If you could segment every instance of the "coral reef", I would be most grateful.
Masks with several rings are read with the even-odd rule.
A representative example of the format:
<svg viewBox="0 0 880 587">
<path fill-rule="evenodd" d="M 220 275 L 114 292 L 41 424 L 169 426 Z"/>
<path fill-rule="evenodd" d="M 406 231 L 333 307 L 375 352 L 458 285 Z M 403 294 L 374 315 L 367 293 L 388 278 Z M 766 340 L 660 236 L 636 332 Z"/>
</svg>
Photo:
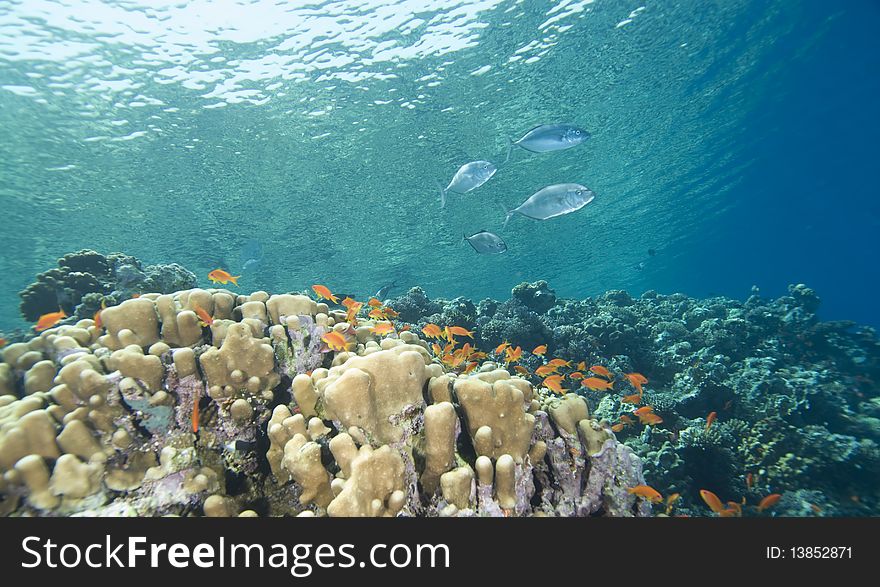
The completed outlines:
<svg viewBox="0 0 880 587">
<path fill-rule="evenodd" d="M 193 288 L 168 294 L 153 292 L 102 310 L 100 326 L 90 318 L 55 326 L 26 341 L 10 344 L 2 350 L 0 402 L 0 514 L 21 516 L 188 515 L 221 516 L 468 516 L 649 515 L 651 506 L 626 490 L 644 481 L 640 459 L 591 416 L 585 400 L 574 396 L 560 400 L 489 360 L 467 375 L 448 369 L 433 355 L 430 344 L 412 332 L 375 334 L 373 320 L 346 321 L 346 315 L 302 295 L 234 294 L 226 290 Z M 468 301 L 453 300 L 442 314 L 463 323 L 478 312 Z M 322 340 L 330 331 L 353 338 L 347 350 L 332 351 Z M 210 314 L 210 323 L 200 322 L 194 311 L 197 307 Z"/>
<path fill-rule="evenodd" d="M 432 300 L 418 287 L 386 303 L 398 313 L 390 331 L 379 331 L 376 320 L 348 314 L 304 295 L 189 288 L 169 293 L 149 292 L 102 310 L 100 327 L 90 317 L 64 323 L 2 349 L 0 368 L 0 513 L 7 515 L 404 516 L 578 516 L 714 515 L 699 497 L 708 488 L 742 515 L 874 515 L 880 507 L 877 480 L 880 474 L 880 347 L 873 329 L 817 319 L 819 299 L 811 289 L 797 284 L 781 299 L 762 299 L 757 291 L 746 301 L 647 292 L 637 299 L 620 290 L 583 300 L 559 299 L 546 282 L 517 285 L 508 301 Z M 593 391 L 570 376 L 578 365 L 606 367 L 608 390 Z M 71 274 L 117 266 L 90 253 L 64 262 Z M 563 368 L 566 393 L 533 372 L 551 357 Z M 463 342 L 447 331 L 442 346 L 427 325 L 459 326 Z M 643 485 L 655 488 L 672 501 L 652 505 Z M 771 492 L 783 495 L 770 509 L 756 507 Z M 329 336 L 347 343 L 332 350 Z M 212 317 L 206 322 L 195 313 L 198 308 Z M 503 342 L 522 355 L 506 354 Z"/>
<path fill-rule="evenodd" d="M 36 280 L 19 294 L 21 298 L 20 311 L 27 321 L 36 322 L 40 315 L 63 309 L 69 315 L 81 318 L 92 317 L 106 297 L 108 306 L 138 294 L 150 292 L 167 293 L 196 287 L 197 279 L 193 273 L 176 264 L 144 266 L 137 258 L 119 253 L 114 253 L 104 256 L 92 250 L 81 250 L 58 259 L 58 267 L 37 275 Z"/>
</svg>

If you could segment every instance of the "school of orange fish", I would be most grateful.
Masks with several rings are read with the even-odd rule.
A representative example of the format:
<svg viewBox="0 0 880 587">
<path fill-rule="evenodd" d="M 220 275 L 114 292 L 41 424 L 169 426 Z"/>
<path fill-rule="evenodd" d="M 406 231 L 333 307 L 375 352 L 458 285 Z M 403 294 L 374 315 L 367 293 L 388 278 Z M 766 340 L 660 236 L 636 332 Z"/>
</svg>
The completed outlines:
<svg viewBox="0 0 880 587">
<path fill-rule="evenodd" d="M 491 357 L 511 368 L 519 375 L 534 382 L 559 395 L 564 395 L 574 387 L 579 386 L 594 392 L 614 392 L 618 377 L 603 365 L 588 366 L 583 360 L 572 367 L 572 362 L 561 358 L 546 359 L 547 345 L 543 343 L 531 350 L 531 355 L 541 358 L 542 364 L 532 371 L 522 365 L 523 349 L 505 341 L 492 350 Z M 332 330 L 322 335 L 322 340 L 329 350 L 337 352 L 353 350 L 357 346 L 354 329 L 360 325 L 361 317 L 373 321 L 370 331 L 379 336 L 386 336 L 410 329 L 408 324 L 398 328 L 394 323 L 399 314 L 374 296 L 365 303 L 346 297 L 341 301 L 324 285 L 313 285 L 312 289 L 319 300 L 326 300 L 346 307 L 346 320 L 349 326 L 347 330 Z M 435 357 L 450 370 L 467 375 L 479 367 L 480 361 L 489 359 L 491 354 L 479 350 L 468 341 L 459 346 L 462 338 L 474 339 L 474 332 L 459 326 L 428 323 L 421 331 L 426 338 L 432 340 L 431 348 Z M 617 422 L 611 425 L 611 430 L 617 434 L 634 425 L 653 426 L 664 422 L 651 405 L 642 405 L 644 393 L 643 386 L 648 384 L 647 378 L 638 372 L 622 373 L 621 383 L 627 386 L 619 402 L 634 406 L 632 413 L 620 415 Z M 716 494 L 706 489 L 700 489 L 700 496 L 711 511 L 720 517 L 741 517 L 747 500 L 723 502 Z M 665 515 L 671 515 L 680 493 L 673 493 L 665 498 L 655 489 L 646 484 L 628 488 L 629 492 L 654 504 L 665 503 Z M 63 310 L 41 315 L 33 329 L 38 333 L 51 328 L 68 316 Z M 238 285 L 237 280 L 242 276 L 233 276 L 223 269 L 215 269 L 208 274 L 208 279 L 214 283 Z M 768 510 L 779 502 L 782 494 L 772 493 L 763 498 L 755 507 L 757 514 Z M 203 327 L 211 326 L 213 317 L 197 305 L 194 309 Z M 193 406 L 192 427 L 194 434 L 199 430 L 199 398 L 195 397 Z M 704 432 L 708 432 L 717 418 L 717 412 L 713 411 L 707 415 Z M 101 312 L 105 307 L 104 302 L 94 316 L 96 328 L 102 328 Z M 744 477 L 747 487 L 750 491 L 756 479 L 751 472 Z M 571 387 L 563 387 L 566 379 L 571 382 Z M 6 339 L 0 339 L 0 348 L 6 343 Z"/>
</svg>

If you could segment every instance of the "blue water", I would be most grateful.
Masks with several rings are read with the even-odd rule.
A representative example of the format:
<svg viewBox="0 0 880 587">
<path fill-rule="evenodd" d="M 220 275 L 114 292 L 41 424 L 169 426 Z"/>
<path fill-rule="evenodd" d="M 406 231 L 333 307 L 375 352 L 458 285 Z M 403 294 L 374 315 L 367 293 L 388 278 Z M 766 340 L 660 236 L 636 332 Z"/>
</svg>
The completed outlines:
<svg viewBox="0 0 880 587">
<path fill-rule="evenodd" d="M 781 295 L 789 283 L 807 283 L 823 298 L 822 317 L 880 325 L 876 301 L 880 211 L 875 175 L 880 101 L 880 9 L 874 1 L 822 2 L 514 2 L 392 2 L 238 3 L 221 12 L 202 3 L 47 1 L 5 2 L 0 8 L 0 200 L 5 221 L 0 287 L 0 324 L 19 325 L 17 293 L 65 253 L 86 247 L 105 252 L 120 250 L 151 263 L 178 262 L 193 270 L 207 287 L 207 272 L 223 263 L 238 273 L 258 240 L 262 257 L 242 283 L 244 289 L 292 290 L 323 282 L 335 289 L 370 294 L 387 282 L 423 287 L 431 296 L 504 297 L 521 280 L 547 279 L 561 296 L 580 297 L 616 289 L 746 297 L 754 284 L 766 295 Z M 568 120 L 589 129 L 594 137 L 582 147 L 538 156 L 518 149 L 491 181 L 440 210 L 436 181 L 446 183 L 459 166 L 473 159 L 503 160 L 507 142 L 537 124 Z M 597 192 L 596 201 L 577 213 L 543 223 L 516 216 L 502 232 L 503 212 L 547 184 L 581 182 Z M 484 229 L 501 233 L 511 250 L 502 256 L 481 256 L 460 244 L 461 235 Z"/>
</svg>

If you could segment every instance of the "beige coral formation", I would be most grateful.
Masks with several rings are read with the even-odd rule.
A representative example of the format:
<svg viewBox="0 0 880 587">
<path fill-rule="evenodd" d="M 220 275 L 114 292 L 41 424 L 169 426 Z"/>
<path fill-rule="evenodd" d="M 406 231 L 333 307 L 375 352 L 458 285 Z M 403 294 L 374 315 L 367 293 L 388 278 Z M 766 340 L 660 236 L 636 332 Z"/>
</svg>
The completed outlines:
<svg viewBox="0 0 880 587">
<path fill-rule="evenodd" d="M 233 293 L 223 289 L 194 289 L 168 294 L 147 294 L 101 310 L 102 329 L 91 319 L 51 328 L 28 341 L 9 344 L 0 356 L 0 514 L 192 515 L 219 517 L 277 515 L 324 516 L 480 516 L 552 514 L 561 497 L 545 477 L 584 466 L 612 437 L 606 426 L 591 419 L 585 400 L 572 394 L 557 399 L 489 360 L 469 376 L 448 369 L 432 354 L 430 344 L 412 330 L 378 335 L 371 319 L 350 326 L 345 313 L 300 294 Z M 344 351 L 332 351 L 318 339 L 332 329 L 351 342 Z M 536 477 L 542 477 L 543 497 L 533 501 Z M 572 474 L 571 487 L 582 477 Z"/>
</svg>

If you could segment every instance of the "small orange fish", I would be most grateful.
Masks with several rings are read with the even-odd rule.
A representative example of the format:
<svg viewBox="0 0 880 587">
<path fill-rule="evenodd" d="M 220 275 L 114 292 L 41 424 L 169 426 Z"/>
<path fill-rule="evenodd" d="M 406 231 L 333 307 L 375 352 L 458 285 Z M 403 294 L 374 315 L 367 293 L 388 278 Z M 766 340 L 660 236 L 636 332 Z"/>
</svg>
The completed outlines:
<svg viewBox="0 0 880 587">
<path fill-rule="evenodd" d="M 63 309 L 56 312 L 48 313 L 40 316 L 34 328 L 35 332 L 41 332 L 55 326 L 58 322 L 67 317 L 67 315 Z"/>
<path fill-rule="evenodd" d="M 442 337 L 442 331 L 438 325 L 431 323 L 429 323 L 421 330 L 424 335 L 429 338 L 434 338 L 434 339 Z"/>
<path fill-rule="evenodd" d="M 508 348 L 506 351 L 504 362 L 506 364 L 519 361 L 522 354 L 522 350 L 520 346 L 518 346 L 514 349 Z"/>
<path fill-rule="evenodd" d="M 383 310 L 378 308 L 374 308 L 367 314 L 370 318 L 382 320 L 388 318 Z"/>
<path fill-rule="evenodd" d="M 706 421 L 705 429 L 704 432 L 708 432 L 712 424 L 716 419 L 717 418 L 717 414 L 714 410 L 708 414 Z"/>
<path fill-rule="evenodd" d="M 138 293 L 136 293 L 131 296 L 132 299 L 134 299 L 138 298 L 142 295 Z"/>
<path fill-rule="evenodd" d="M 762 499 L 759 503 L 757 508 L 760 513 L 767 509 L 771 508 L 777 504 L 781 498 L 781 494 L 775 493 L 767 496 Z"/>
<path fill-rule="evenodd" d="M 568 390 L 561 387 L 562 375 L 551 375 L 543 380 L 542 384 L 549 389 L 561 395 L 565 394 Z"/>
<path fill-rule="evenodd" d="M 411 330 L 411 326 L 408 324 L 406 324 L 402 326 L 397 329 L 402 332 Z"/>
<path fill-rule="evenodd" d="M 201 321 L 204 326 L 209 326 L 213 324 L 213 319 L 211 315 L 205 310 L 196 304 L 193 304 L 193 310 L 197 315 Z"/>
<path fill-rule="evenodd" d="M 549 375 L 555 372 L 557 368 L 551 365 L 542 365 L 535 370 L 535 374 L 542 377 Z"/>
<path fill-rule="evenodd" d="M 443 354 L 442 349 L 437 343 L 433 343 L 432 345 L 432 349 L 434 353 L 435 356 L 439 356 Z"/>
<path fill-rule="evenodd" d="M 648 381 L 644 376 L 638 373 L 628 373 L 630 374 L 625 374 L 625 376 L 632 386 L 638 390 L 641 395 L 642 392 L 642 385 L 646 384 Z"/>
<path fill-rule="evenodd" d="M 578 371 L 576 371 L 569 374 L 569 378 L 573 380 L 580 380 L 584 378 L 584 374 Z"/>
<path fill-rule="evenodd" d="M 0 337 L 0 348 L 4 347 L 7 343 L 8 342 L 6 338 Z"/>
<path fill-rule="evenodd" d="M 716 513 L 719 513 L 725 510 L 725 509 L 720 499 L 717 495 L 712 492 L 705 489 L 701 489 L 700 494 L 703 500 L 712 511 Z"/>
<path fill-rule="evenodd" d="M 463 372 L 464 374 L 468 374 L 474 371 L 478 365 L 478 363 L 476 362 L 469 362 Z"/>
<path fill-rule="evenodd" d="M 619 421 L 625 424 L 626 425 L 630 425 L 634 424 L 634 420 L 627 415 L 623 414 L 619 417 Z"/>
<path fill-rule="evenodd" d="M 595 377 L 592 377 L 581 380 L 581 385 L 588 388 L 592 390 L 598 390 L 609 391 L 613 389 L 613 383 L 600 378 Z"/>
<path fill-rule="evenodd" d="M 512 369 L 524 377 L 528 377 L 529 375 L 529 370 L 527 369 L 521 365 L 514 365 Z"/>
<path fill-rule="evenodd" d="M 579 371 L 584 371 L 588 370 L 585 361 L 581 361 L 577 364 L 576 369 Z"/>
<path fill-rule="evenodd" d="M 620 432 L 624 429 L 625 425 L 623 423 L 619 423 L 611 426 L 611 430 L 616 433 Z"/>
<path fill-rule="evenodd" d="M 334 330 L 332 330 L 322 335 L 321 340 L 326 343 L 331 350 L 339 352 L 347 349 L 349 343 L 341 333 Z"/>
<path fill-rule="evenodd" d="M 382 306 L 382 302 L 376 298 L 374 297 L 367 302 L 370 307 L 377 308 Z"/>
<path fill-rule="evenodd" d="M 192 430 L 194 434 L 198 433 L 199 427 L 199 412 L 200 392 L 197 387 L 193 399 L 193 408 L 191 421 L 192 425 Z"/>
<path fill-rule="evenodd" d="M 390 322 L 379 322 L 369 329 L 375 334 L 386 335 L 395 332 L 395 326 Z"/>
<path fill-rule="evenodd" d="M 543 356 L 547 351 L 547 344 L 537 346 L 534 350 L 533 348 L 532 354 L 539 356 Z"/>
<path fill-rule="evenodd" d="M 208 279 L 214 283 L 226 284 L 231 282 L 236 286 L 238 286 L 237 280 L 242 276 L 234 276 L 222 269 L 215 269 L 208 273 Z"/>
<path fill-rule="evenodd" d="M 103 324 L 101 318 L 101 313 L 105 306 L 103 300 L 101 309 L 96 311 L 93 317 L 94 324 L 97 330 L 103 330 Z"/>
<path fill-rule="evenodd" d="M 548 362 L 548 364 L 557 367 L 568 367 L 571 365 L 571 361 L 566 361 L 560 358 L 554 358 Z"/>
<path fill-rule="evenodd" d="M 658 503 L 664 500 L 661 494 L 651 487 L 646 485 L 638 485 L 627 489 L 629 493 L 645 499 L 653 503 Z"/>
<path fill-rule="evenodd" d="M 751 491 L 754 480 L 754 476 L 750 471 L 746 476 L 745 480 L 747 488 L 747 490 Z"/>
<path fill-rule="evenodd" d="M 472 330 L 471 332 L 462 327 L 458 326 L 447 326 L 445 330 L 447 335 L 447 340 L 451 340 L 450 335 L 459 336 L 464 336 L 468 337 L 472 339 L 474 338 Z"/>
<path fill-rule="evenodd" d="M 624 403 L 636 405 L 641 402 L 642 397 L 638 394 L 632 394 L 628 395 L 622 396 L 621 403 Z"/>
<path fill-rule="evenodd" d="M 823 510 L 821 507 L 815 504 L 810 504 L 810 506 L 813 512 L 817 515 L 821 514 Z"/>
<path fill-rule="evenodd" d="M 609 370 L 603 366 L 600 365 L 590 366 L 589 371 L 590 371 L 607 379 L 611 379 L 614 377 Z"/>
<path fill-rule="evenodd" d="M 680 493 L 673 493 L 667 497 L 666 502 L 666 510 L 665 512 L 667 516 L 671 514 L 673 507 L 674 503 L 680 498 Z"/>
<path fill-rule="evenodd" d="M 487 353 L 481 351 L 477 351 L 470 354 L 471 358 L 477 360 L 477 359 L 482 360 L 488 358 L 488 357 Z"/>
<path fill-rule="evenodd" d="M 359 303 L 352 298 L 347 296 L 342 300 L 341 305 L 347 309 L 352 309 L 350 308 Z"/>
<path fill-rule="evenodd" d="M 653 412 L 653 407 L 648 405 L 649 406 L 644 406 L 634 411 L 634 414 L 637 416 L 648 414 Z"/>
<path fill-rule="evenodd" d="M 494 353 L 498 355 L 502 354 L 507 347 L 511 346 L 509 342 L 505 341 L 499 345 L 495 348 Z"/>
<path fill-rule="evenodd" d="M 334 295 L 331 292 L 326 286 L 320 285 L 313 285 L 312 288 L 314 292 L 315 292 L 319 299 L 324 299 L 332 301 L 334 303 L 338 303 L 338 298 Z"/>
<path fill-rule="evenodd" d="M 383 310 L 386 316 L 390 318 L 395 318 L 399 316 L 399 313 L 394 310 L 390 307 L 387 306 L 383 308 Z"/>
<path fill-rule="evenodd" d="M 659 415 L 652 413 L 640 417 L 640 423 L 647 425 L 656 425 L 662 423 L 663 419 Z"/>
<path fill-rule="evenodd" d="M 733 501 L 728 501 L 726 510 L 730 512 L 737 517 L 742 517 L 742 508 L 741 504 Z"/>
</svg>

